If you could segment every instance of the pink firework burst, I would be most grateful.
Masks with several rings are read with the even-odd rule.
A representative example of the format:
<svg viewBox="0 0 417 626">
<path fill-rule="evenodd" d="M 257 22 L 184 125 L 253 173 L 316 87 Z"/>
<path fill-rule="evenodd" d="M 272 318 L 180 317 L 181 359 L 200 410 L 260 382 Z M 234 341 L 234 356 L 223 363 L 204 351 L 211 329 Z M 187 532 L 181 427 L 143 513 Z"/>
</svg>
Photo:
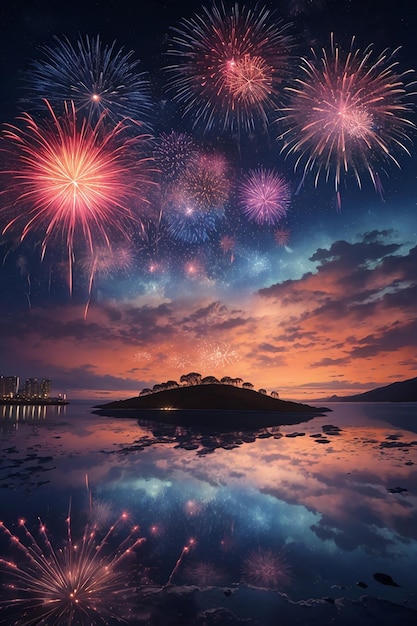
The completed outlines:
<svg viewBox="0 0 417 626">
<path fill-rule="evenodd" d="M 248 219 L 255 222 L 260 225 L 273 225 L 279 222 L 286 214 L 290 204 L 291 198 L 290 186 L 284 178 L 272 170 L 268 170 L 261 167 L 259 169 L 250 171 L 240 190 L 240 199 L 243 210 Z"/>
<path fill-rule="evenodd" d="M 288 32 L 290 26 L 275 18 L 270 10 L 264 7 L 244 8 L 235 3 L 228 9 L 221 3 L 210 8 L 203 7 L 201 12 L 190 19 L 183 20 L 172 35 L 168 52 L 174 61 L 166 69 L 171 75 L 170 85 L 178 102 L 184 105 L 185 113 L 193 113 L 195 126 L 202 124 L 206 131 L 216 126 L 226 129 L 252 131 L 259 123 L 266 125 L 280 95 L 283 80 L 288 74 L 289 51 L 292 47 L 292 39 Z"/>
<path fill-rule="evenodd" d="M 327 180 L 333 178 L 336 191 L 338 194 L 342 177 L 352 171 L 360 188 L 363 171 L 368 173 L 377 191 L 381 188 L 378 170 L 388 163 L 400 166 L 394 154 L 397 150 L 409 154 L 406 144 L 410 142 L 409 133 L 415 126 L 409 118 L 412 110 L 410 99 L 413 83 L 409 81 L 410 71 L 400 72 L 394 58 L 397 50 L 391 53 L 386 49 L 377 57 L 370 46 L 362 52 L 354 47 L 354 37 L 351 43 L 350 50 L 346 53 L 336 44 L 332 34 L 330 50 L 323 49 L 320 56 L 314 51 L 311 59 L 304 58 L 301 62 L 302 77 L 296 80 L 294 86 L 288 88 L 289 103 L 282 111 L 286 129 L 281 137 L 284 141 L 283 152 L 296 157 L 295 168 L 303 167 L 303 177 L 314 171 L 316 186 L 321 175 Z"/>
<path fill-rule="evenodd" d="M 282 552 L 277 554 L 269 550 L 252 550 L 243 562 L 242 573 L 243 581 L 259 587 L 271 589 L 281 589 L 289 585 L 292 579 L 291 568 Z"/>
<path fill-rule="evenodd" d="M 106 126 L 104 116 L 96 124 L 91 126 L 84 118 L 79 124 L 74 106 L 67 106 L 65 114 L 61 119 L 56 116 L 51 106 L 47 102 L 51 117 L 49 122 L 39 123 L 27 113 L 22 116 L 23 128 L 8 126 L 3 134 L 4 148 L 13 163 L 13 168 L 1 174 L 8 174 L 14 202 L 0 213 L 8 217 L 3 233 L 17 229 L 21 241 L 33 232 L 42 235 L 42 259 L 50 243 L 57 240 L 64 243 L 67 251 L 71 289 L 74 252 L 76 243 L 85 246 L 93 255 L 97 246 L 110 245 L 114 235 L 128 241 L 131 224 L 140 221 L 141 216 L 132 210 L 132 205 L 140 207 L 147 201 L 146 197 L 151 180 L 149 158 L 142 156 L 148 137 L 143 135 L 128 136 L 123 122 L 111 128 Z"/>
</svg>

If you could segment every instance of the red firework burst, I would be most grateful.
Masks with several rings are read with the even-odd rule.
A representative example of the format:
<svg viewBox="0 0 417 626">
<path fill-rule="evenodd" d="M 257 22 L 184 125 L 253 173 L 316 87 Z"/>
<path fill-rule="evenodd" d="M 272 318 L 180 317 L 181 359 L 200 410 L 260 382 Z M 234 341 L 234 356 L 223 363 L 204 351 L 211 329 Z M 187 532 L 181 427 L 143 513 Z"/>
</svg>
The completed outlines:
<svg viewBox="0 0 417 626">
<path fill-rule="evenodd" d="M 283 152 L 297 157 L 295 168 L 303 166 L 304 176 L 315 171 L 315 185 L 323 173 L 326 180 L 333 177 L 336 190 L 339 194 L 341 178 L 349 172 L 353 173 L 360 188 L 362 172 L 367 171 L 377 191 L 381 188 L 377 169 L 386 164 L 393 163 L 400 166 L 392 151 L 409 152 L 406 145 L 410 141 L 408 133 L 415 126 L 409 118 L 412 108 L 409 99 L 413 83 L 409 81 L 410 71 L 400 72 L 394 59 L 396 52 L 383 51 L 379 56 L 375 56 L 371 45 L 362 52 L 354 47 L 354 37 L 347 55 L 336 45 L 332 34 L 330 51 L 323 49 L 320 57 L 314 50 L 312 59 L 303 58 L 301 62 L 302 77 L 295 81 L 295 86 L 288 88 L 289 104 L 283 111 L 283 123 L 288 127 L 281 137 L 284 141 Z"/>
<path fill-rule="evenodd" d="M 267 170 L 261 167 L 260 169 L 250 171 L 245 182 L 242 185 L 240 191 L 241 202 L 244 212 L 249 219 L 261 225 L 273 225 L 280 221 L 286 214 L 290 204 L 291 196 L 289 185 L 283 177 L 271 170 Z"/>
<path fill-rule="evenodd" d="M 9 176 L 14 201 L 0 213 L 8 216 L 3 233 L 17 229 L 20 242 L 32 232 L 42 233 L 42 259 L 51 241 L 62 240 L 67 250 L 71 282 L 75 243 L 84 244 L 93 255 L 96 248 L 103 245 L 109 246 L 114 235 L 123 240 L 129 240 L 129 227 L 141 217 L 132 210 L 133 201 L 138 208 L 146 199 L 147 188 L 151 181 L 149 159 L 142 156 L 140 149 L 148 139 L 145 135 L 127 136 L 124 124 L 120 123 L 111 128 L 106 127 L 103 116 L 93 127 L 84 120 L 79 124 L 74 106 L 68 106 L 64 116 L 59 120 L 48 103 L 51 121 L 40 124 L 28 114 L 22 115 L 23 128 L 7 126 L 2 138 L 6 143 L 4 149 L 13 163 L 13 168 L 1 173 Z"/>
<path fill-rule="evenodd" d="M 288 33 L 289 25 L 272 18 L 272 13 L 265 7 L 256 6 L 252 9 L 240 8 L 236 2 L 227 10 L 222 3 L 209 9 L 203 6 L 202 13 L 182 22 L 174 31 L 168 54 L 174 58 L 174 63 L 165 69 L 172 75 L 170 85 L 178 102 L 184 105 L 186 113 L 193 113 L 196 125 L 202 123 L 206 131 L 215 126 L 237 130 L 241 128 L 251 132 L 259 123 L 268 124 L 270 113 L 276 105 L 279 98 L 283 80 L 288 74 L 289 51 L 292 47 L 292 38 Z"/>
</svg>

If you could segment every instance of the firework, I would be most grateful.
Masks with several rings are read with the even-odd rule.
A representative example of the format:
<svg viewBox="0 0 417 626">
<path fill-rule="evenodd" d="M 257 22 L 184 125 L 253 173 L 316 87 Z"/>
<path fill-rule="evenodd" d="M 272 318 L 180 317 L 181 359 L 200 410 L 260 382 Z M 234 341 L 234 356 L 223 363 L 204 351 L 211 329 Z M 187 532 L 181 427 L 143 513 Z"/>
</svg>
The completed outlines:
<svg viewBox="0 0 417 626">
<path fill-rule="evenodd" d="M 80 543 L 73 542 L 70 515 L 67 519 L 67 540 L 63 548 L 55 548 L 51 543 L 44 524 L 39 522 L 39 540 L 30 532 L 24 520 L 18 521 L 23 538 L 14 534 L 1 522 L 1 528 L 21 557 L 21 563 L 0 559 L 0 566 L 7 571 L 8 579 L 7 587 L 10 591 L 11 599 L 2 601 L 4 611 L 19 612 L 21 626 L 43 623 L 54 624 L 62 623 L 83 625 L 96 624 L 108 624 L 108 617 L 121 621 L 120 613 L 123 598 L 130 592 L 126 574 L 121 566 L 124 560 L 145 540 L 141 537 L 137 538 L 138 529 L 135 525 L 113 552 L 109 547 L 109 543 L 121 523 L 128 518 L 124 513 L 117 522 L 111 526 L 105 534 L 99 538 L 95 527 L 86 526 Z"/>
<path fill-rule="evenodd" d="M 170 209 L 166 217 L 168 226 L 167 233 L 170 238 L 185 243 L 195 244 L 208 241 L 212 233 L 216 231 L 219 217 L 218 213 L 213 211 L 209 211 L 201 213 L 191 208 L 184 207 Z"/>
<path fill-rule="evenodd" d="M 229 197 L 230 186 L 228 179 L 226 161 L 219 155 L 200 155 L 193 158 L 184 173 L 177 182 L 176 188 L 170 196 L 170 205 L 165 214 L 165 218 L 168 224 L 168 236 L 173 239 L 182 241 L 186 243 L 197 243 L 209 240 L 211 234 L 217 230 L 218 222 L 224 218 L 224 209 Z"/>
<path fill-rule="evenodd" d="M 239 360 L 239 354 L 233 349 L 231 345 L 224 342 L 209 342 L 199 345 L 199 356 L 202 362 L 210 367 L 226 366 Z"/>
<path fill-rule="evenodd" d="M 196 540 L 194 538 L 190 538 L 187 543 L 183 548 L 180 555 L 175 564 L 170 574 L 165 586 L 168 586 L 172 584 L 172 580 L 181 565 L 184 558 L 196 544 Z"/>
<path fill-rule="evenodd" d="M 173 131 L 170 134 L 162 133 L 157 140 L 155 150 L 155 157 L 156 163 L 161 171 L 164 180 L 171 182 L 184 174 L 191 158 L 195 155 L 197 148 L 193 138 L 189 135 L 185 133 L 180 133 Z"/>
<path fill-rule="evenodd" d="M 99 36 L 90 38 L 87 36 L 78 40 L 74 46 L 68 39 L 55 38 L 55 45 L 41 47 L 42 59 L 32 61 L 27 80 L 31 93 L 36 96 L 35 104 L 43 106 L 44 99 L 48 99 L 57 111 L 61 110 L 65 101 L 73 101 L 77 110 L 82 112 L 95 123 L 104 112 L 115 123 L 123 119 L 131 119 L 142 122 L 148 119 L 151 106 L 149 83 L 145 74 L 137 72 L 138 60 L 134 60 L 132 51 L 126 53 L 121 49 L 116 49 L 116 41 L 111 45 L 103 45 Z"/>
<path fill-rule="evenodd" d="M 284 246 L 288 243 L 290 236 L 290 232 L 289 230 L 282 227 L 278 227 L 274 232 L 274 237 L 276 242 L 278 246 Z"/>
<path fill-rule="evenodd" d="M 201 124 L 206 131 L 216 126 L 224 129 L 253 131 L 259 124 L 266 127 L 271 112 L 279 99 L 282 83 L 288 72 L 289 52 L 292 46 L 292 39 L 288 33 L 289 25 L 273 18 L 273 14 L 265 7 L 257 6 L 252 9 L 240 8 L 236 2 L 229 10 L 221 3 L 210 8 L 203 7 L 201 12 L 190 19 L 184 19 L 173 31 L 168 52 L 173 61 L 166 69 L 170 77 L 169 88 L 173 90 L 175 99 L 183 106 L 186 114 L 193 113 L 195 127 Z"/>
<path fill-rule="evenodd" d="M 241 203 L 244 213 L 248 219 L 255 222 L 260 225 L 273 225 L 280 221 L 286 214 L 290 204 L 291 196 L 289 185 L 284 178 L 276 173 L 272 170 L 268 170 L 261 167 L 256 170 L 251 170 L 247 176 L 246 180 L 241 184 L 240 195 Z"/>
<path fill-rule="evenodd" d="M 322 49 L 321 56 L 314 51 L 311 59 L 304 58 L 301 62 L 302 78 L 297 79 L 292 87 L 288 87 L 289 103 L 283 110 L 283 122 L 287 127 L 282 136 L 284 141 L 283 152 L 296 157 L 295 168 L 303 167 L 303 178 L 311 172 L 315 172 L 315 185 L 322 175 L 327 180 L 332 178 L 338 195 L 342 177 L 352 172 L 360 188 L 363 171 L 368 173 L 376 189 L 380 188 L 378 169 L 393 163 L 399 166 L 394 151 L 409 153 L 406 145 L 409 141 L 409 133 L 414 125 L 410 120 L 411 105 L 408 99 L 412 94 L 410 90 L 414 84 L 409 81 L 410 72 L 400 72 L 394 59 L 396 52 L 385 51 L 377 57 L 370 46 L 363 52 L 354 48 L 354 37 L 347 55 L 335 42 L 332 34 L 330 50 Z"/>
<path fill-rule="evenodd" d="M 84 120 L 79 124 L 74 106 L 67 107 L 65 116 L 60 120 L 48 103 L 52 119 L 50 123 L 40 125 L 27 113 L 22 118 L 24 129 L 9 125 L 4 132 L 5 148 L 14 166 L 10 171 L 1 173 L 8 175 L 14 198 L 12 207 L 1 209 L 2 214 L 11 211 L 12 215 L 3 229 L 3 233 L 17 230 L 21 242 L 32 232 L 41 233 L 42 259 L 48 245 L 55 240 L 63 242 L 67 250 L 71 284 L 75 243 L 84 244 L 92 255 L 97 247 L 110 245 L 115 236 L 125 241 L 129 240 L 129 229 L 133 223 L 140 222 L 140 216 L 133 213 L 132 204 L 139 206 L 147 201 L 146 194 L 151 181 L 148 165 L 149 160 L 141 155 L 140 151 L 146 143 L 147 137 L 142 135 L 127 137 L 123 122 L 108 130 L 102 117 L 94 127 Z"/>
<path fill-rule="evenodd" d="M 90 304 L 94 280 L 97 276 L 106 277 L 110 276 L 118 272 L 126 272 L 131 269 L 134 262 L 134 255 L 132 247 L 128 245 L 114 247 L 115 246 L 102 246 L 94 250 L 94 252 L 81 259 L 80 264 L 83 270 L 88 273 L 88 301 L 85 308 L 84 319 L 86 318 Z"/>
<path fill-rule="evenodd" d="M 225 159 L 219 155 L 203 155 L 193 158 L 179 181 L 179 199 L 180 203 L 190 206 L 202 213 L 217 211 L 222 212 L 229 198 L 230 184 L 228 178 L 228 167 Z"/>
<path fill-rule="evenodd" d="M 194 564 L 191 564 L 184 568 L 182 578 L 190 584 L 202 586 L 207 586 L 218 585 L 225 581 L 225 576 L 223 572 L 210 562 L 205 561 L 201 561 Z"/>
<path fill-rule="evenodd" d="M 243 563 L 242 572 L 244 582 L 260 587 L 271 589 L 280 589 L 289 585 L 291 581 L 291 569 L 285 557 L 282 553 L 276 554 L 269 550 L 255 550 L 250 552 Z"/>
</svg>

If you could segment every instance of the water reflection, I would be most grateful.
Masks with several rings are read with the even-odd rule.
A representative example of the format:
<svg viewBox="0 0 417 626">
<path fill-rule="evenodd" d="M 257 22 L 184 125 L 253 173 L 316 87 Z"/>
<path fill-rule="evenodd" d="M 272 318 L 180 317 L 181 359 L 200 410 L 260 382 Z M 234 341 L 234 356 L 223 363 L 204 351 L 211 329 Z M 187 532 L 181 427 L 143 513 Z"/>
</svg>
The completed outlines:
<svg viewBox="0 0 417 626">
<path fill-rule="evenodd" d="M 53 415 L 63 415 L 66 413 L 67 405 L 15 404 L 7 404 L 3 405 L 0 405 L 0 418 L 3 426 L 3 421 L 9 421 L 17 425 L 21 421 L 34 421 L 45 420 L 47 416 L 51 417 Z"/>
<path fill-rule="evenodd" d="M 21 515 L 46 518 L 50 525 L 63 518 L 70 497 L 82 528 L 86 522 L 103 527 L 126 509 L 147 539 L 134 575 L 148 581 L 144 611 L 150 625 L 156 604 L 163 613 L 173 596 L 164 588 L 185 546 L 189 546 L 172 578 L 173 585 L 227 585 L 231 593 L 229 607 L 241 618 L 250 615 L 262 620 L 265 607 L 270 602 L 272 614 L 262 624 L 272 623 L 279 597 L 264 594 L 256 615 L 242 608 L 250 594 L 242 589 L 249 583 L 258 586 L 284 590 L 295 604 L 307 598 L 335 598 L 342 596 L 358 603 L 363 592 L 415 608 L 414 570 L 417 559 L 417 441 L 414 433 L 386 418 L 386 408 L 355 405 L 337 405 L 332 413 L 301 424 L 260 429 L 253 432 L 210 433 L 134 420 L 105 418 L 71 405 L 63 415 L 50 415 L 36 424 L 22 421 L 17 432 L 2 431 L 1 448 L 0 485 L 6 490 L 8 507 L 1 512 L 10 525 Z M 202 613 L 201 598 L 183 590 L 176 603 Z M 399 587 L 385 585 L 373 576 L 376 572 L 389 574 Z M 416 413 L 414 407 L 393 407 L 402 424 L 408 419 L 407 410 Z M 211 601 L 221 602 L 222 592 L 212 593 Z M 49 482 L 41 483 L 40 470 Z"/>
</svg>

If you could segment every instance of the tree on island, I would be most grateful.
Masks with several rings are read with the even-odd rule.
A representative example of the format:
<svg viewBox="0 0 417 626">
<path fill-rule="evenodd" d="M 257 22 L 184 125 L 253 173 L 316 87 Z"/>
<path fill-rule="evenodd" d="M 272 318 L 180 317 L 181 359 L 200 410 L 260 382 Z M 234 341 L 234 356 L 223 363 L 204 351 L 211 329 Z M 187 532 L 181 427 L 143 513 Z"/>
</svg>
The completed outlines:
<svg viewBox="0 0 417 626">
<path fill-rule="evenodd" d="M 195 372 L 191 372 L 180 376 L 180 384 L 174 380 L 155 384 L 152 388 L 145 388 L 137 395 L 144 396 L 166 390 L 177 388 L 184 386 L 213 385 L 211 384 L 236 386 L 245 389 L 254 390 L 254 385 L 250 382 L 243 382 L 243 378 L 233 378 L 229 376 L 223 376 L 220 380 L 214 376 L 211 375 L 204 377 L 199 373 Z M 271 397 L 278 399 L 279 395 L 277 391 L 271 391 Z M 257 391 L 263 395 L 267 395 L 267 391 L 262 388 Z"/>
<path fill-rule="evenodd" d="M 203 378 L 202 377 L 201 384 L 205 385 L 210 384 L 221 384 L 219 380 L 216 377 L 212 376 L 208 376 Z"/>
<path fill-rule="evenodd" d="M 180 376 L 180 382 L 185 383 L 188 385 L 199 385 L 201 382 L 202 377 L 200 373 L 190 372 L 192 373 L 185 374 Z"/>
</svg>

